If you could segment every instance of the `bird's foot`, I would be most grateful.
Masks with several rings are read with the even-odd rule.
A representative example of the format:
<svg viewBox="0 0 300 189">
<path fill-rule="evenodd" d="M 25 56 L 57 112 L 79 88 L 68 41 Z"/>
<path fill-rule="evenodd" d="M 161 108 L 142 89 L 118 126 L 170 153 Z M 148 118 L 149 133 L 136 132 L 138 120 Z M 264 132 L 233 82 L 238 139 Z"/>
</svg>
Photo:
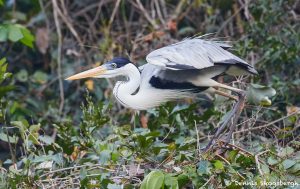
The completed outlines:
<svg viewBox="0 0 300 189">
<path fill-rule="evenodd" d="M 207 145 L 203 150 L 203 152 L 207 152 L 215 143 L 216 141 L 225 129 L 228 124 L 229 124 L 229 132 L 224 142 L 229 143 L 232 137 L 232 135 L 236 127 L 237 122 L 240 115 L 243 109 L 246 97 L 246 93 L 244 92 L 239 92 L 238 95 L 238 100 L 235 104 L 233 108 L 230 112 L 225 118 L 222 124 L 218 129 Z M 230 124 L 230 120 L 232 120 L 231 122 Z"/>
</svg>

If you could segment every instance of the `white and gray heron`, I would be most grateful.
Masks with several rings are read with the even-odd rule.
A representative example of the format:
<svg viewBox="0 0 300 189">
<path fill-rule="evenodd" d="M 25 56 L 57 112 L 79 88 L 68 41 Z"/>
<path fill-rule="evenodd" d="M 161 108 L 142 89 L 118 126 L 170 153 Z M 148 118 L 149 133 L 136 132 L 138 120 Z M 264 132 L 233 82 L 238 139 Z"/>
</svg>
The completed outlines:
<svg viewBox="0 0 300 189">
<path fill-rule="evenodd" d="M 125 106 L 137 110 L 144 110 L 158 106 L 165 102 L 188 97 L 194 97 L 196 93 L 206 93 L 204 92 L 214 93 L 234 99 L 238 101 L 233 109 L 226 119 L 220 127 L 208 146 L 210 146 L 214 139 L 224 130 L 225 126 L 231 119 L 235 115 L 239 115 L 244 103 L 244 94 L 243 90 L 236 88 L 217 82 L 215 78 L 224 74 L 233 76 L 237 76 L 257 73 L 253 66 L 227 50 L 232 46 L 223 42 L 202 39 L 200 36 L 194 38 L 188 38 L 180 42 L 163 47 L 155 50 L 146 56 L 147 64 L 139 67 L 126 58 L 119 57 L 107 62 L 100 66 L 77 74 L 67 78 L 67 80 L 73 80 L 91 77 L 94 78 L 109 78 L 119 76 L 124 76 L 126 80 L 117 82 L 113 90 L 113 94 L 120 103 Z M 219 88 L 227 89 L 238 95 L 233 95 L 220 90 Z M 230 127 L 231 135 L 234 128 Z M 235 126 L 235 123 L 230 124 Z"/>
</svg>

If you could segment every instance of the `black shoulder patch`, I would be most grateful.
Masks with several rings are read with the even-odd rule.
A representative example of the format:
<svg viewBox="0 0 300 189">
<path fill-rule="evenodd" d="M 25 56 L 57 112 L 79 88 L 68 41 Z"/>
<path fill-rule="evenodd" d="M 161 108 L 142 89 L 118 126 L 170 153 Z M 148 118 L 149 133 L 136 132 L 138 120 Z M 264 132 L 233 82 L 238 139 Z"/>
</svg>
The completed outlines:
<svg viewBox="0 0 300 189">
<path fill-rule="evenodd" d="M 152 87 L 159 89 L 179 90 L 195 93 L 198 93 L 203 91 L 209 88 L 210 87 L 200 87 L 193 84 L 189 82 L 176 82 L 169 80 L 162 79 L 158 77 L 154 76 L 152 76 L 149 82 L 150 83 Z"/>
</svg>

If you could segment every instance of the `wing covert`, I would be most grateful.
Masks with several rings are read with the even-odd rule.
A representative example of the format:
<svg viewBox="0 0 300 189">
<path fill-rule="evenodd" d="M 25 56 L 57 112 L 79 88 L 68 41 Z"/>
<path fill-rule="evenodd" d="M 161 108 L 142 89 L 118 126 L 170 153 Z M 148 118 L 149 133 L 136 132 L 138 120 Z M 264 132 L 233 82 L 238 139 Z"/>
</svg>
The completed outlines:
<svg viewBox="0 0 300 189">
<path fill-rule="evenodd" d="M 226 50 L 231 47 L 230 45 L 223 43 L 213 41 L 205 40 L 198 38 L 189 38 L 180 42 L 155 50 L 147 55 L 146 59 L 148 63 L 159 66 L 164 69 L 178 70 L 191 69 L 201 69 L 213 66 L 217 63 L 228 64 L 235 64 L 237 63 L 242 64 L 245 66 L 251 66 L 243 60 Z"/>
</svg>

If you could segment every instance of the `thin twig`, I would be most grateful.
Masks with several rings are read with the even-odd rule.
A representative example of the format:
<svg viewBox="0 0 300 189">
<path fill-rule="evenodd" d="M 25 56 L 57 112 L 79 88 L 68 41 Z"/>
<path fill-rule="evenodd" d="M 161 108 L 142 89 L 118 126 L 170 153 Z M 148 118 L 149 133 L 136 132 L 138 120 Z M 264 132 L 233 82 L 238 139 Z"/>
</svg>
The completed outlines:
<svg viewBox="0 0 300 189">
<path fill-rule="evenodd" d="M 197 145 L 196 156 L 198 157 L 199 154 L 201 154 L 200 143 L 199 137 L 199 133 L 196 122 L 194 119 L 194 124 L 196 132 L 197 138 Z"/>
<path fill-rule="evenodd" d="M 155 0 L 154 2 L 156 9 L 157 14 L 160 20 L 164 27 L 165 25 L 166 27 L 166 23 L 164 19 L 160 8 L 160 4 L 159 4 L 158 0 Z"/>
<path fill-rule="evenodd" d="M 61 61 L 62 42 L 62 36 L 60 24 L 58 18 L 58 7 L 57 2 L 56 0 L 52 0 L 53 7 L 53 11 L 54 19 L 56 27 L 56 31 L 58 36 L 58 47 L 57 52 L 58 50 L 57 61 L 57 71 L 59 84 L 60 94 L 60 99 L 59 114 L 61 115 L 63 110 L 64 102 L 64 90 L 62 79 Z"/>
<path fill-rule="evenodd" d="M 114 8 L 111 16 L 109 22 L 108 26 L 108 30 L 110 30 L 112 24 L 115 17 L 117 11 L 119 7 L 121 0 L 117 0 L 117 1 Z"/>
<path fill-rule="evenodd" d="M 265 179 L 263 176 L 264 176 L 264 174 L 260 167 L 259 156 L 265 153 L 269 152 L 269 150 L 264 150 L 266 151 L 261 152 L 256 155 L 255 156 L 255 160 L 257 167 L 258 170 L 261 176 Z"/>
<path fill-rule="evenodd" d="M 299 114 L 300 112 L 300 111 L 295 111 L 297 112 L 294 112 L 288 115 L 283 117 L 271 122 L 264 125 L 252 128 L 245 129 L 240 131 L 236 131 L 232 134 L 236 134 L 246 132 L 257 130 L 264 128 L 265 128 L 274 124 L 287 118 L 296 114 Z"/>
<path fill-rule="evenodd" d="M 158 29 L 160 27 L 155 23 L 154 18 L 153 20 L 145 9 L 143 5 L 140 0 L 136 0 L 136 2 L 138 6 L 138 7 L 148 21 L 154 28 L 154 29 Z M 133 5 L 135 5 L 134 3 Z"/>
<path fill-rule="evenodd" d="M 240 12 L 244 7 L 245 6 L 241 6 L 237 11 L 236 9 L 234 14 L 233 14 L 225 21 L 223 23 L 217 32 L 216 32 L 215 36 L 218 36 L 221 32 L 230 22 L 235 16 L 238 16 L 236 15 L 240 13 Z"/>
<path fill-rule="evenodd" d="M 52 0 L 56 13 L 57 14 L 61 17 L 63 21 L 67 26 L 73 35 L 79 43 L 81 45 L 83 45 L 83 43 L 77 32 L 70 21 L 68 19 L 63 13 L 58 6 L 56 0 Z"/>
<path fill-rule="evenodd" d="M 214 176 L 213 174 L 206 182 L 206 183 L 203 184 L 199 189 L 205 188 L 205 187 L 211 180 Z"/>
<path fill-rule="evenodd" d="M 57 173 L 57 172 L 61 172 L 69 170 L 74 169 L 85 167 L 94 166 L 92 167 L 97 168 L 112 172 L 115 172 L 115 170 L 106 168 L 101 166 L 103 165 L 101 164 L 94 164 L 92 165 L 84 165 L 69 167 L 64 168 L 51 171 L 40 176 L 40 178 L 41 178 L 50 174 Z"/>
</svg>

